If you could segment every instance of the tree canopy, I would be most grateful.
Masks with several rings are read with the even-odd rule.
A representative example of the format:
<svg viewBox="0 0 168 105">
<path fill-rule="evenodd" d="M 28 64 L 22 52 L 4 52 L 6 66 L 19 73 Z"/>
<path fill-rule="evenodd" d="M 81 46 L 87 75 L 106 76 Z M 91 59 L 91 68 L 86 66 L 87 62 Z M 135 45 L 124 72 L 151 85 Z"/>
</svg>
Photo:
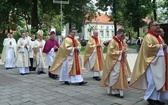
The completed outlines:
<svg viewBox="0 0 168 105">
<path fill-rule="evenodd" d="M 25 31 L 37 32 L 38 29 L 43 29 L 47 31 L 49 27 L 53 26 L 57 28 L 59 32 L 61 31 L 60 28 L 60 4 L 57 4 L 53 3 L 53 0 L 1 0 L 0 9 L 0 31 L 4 33 L 6 29 L 7 30 L 10 31 L 11 29 L 15 30 L 18 26 L 23 28 L 24 27 L 26 26 Z M 79 31 L 84 24 L 85 16 L 88 12 L 95 11 L 93 5 L 89 2 L 92 0 L 83 0 L 79 2 L 78 0 L 71 0 L 68 5 L 62 5 L 63 20 L 63 24 L 70 23 L 75 26 L 76 26 Z M 29 30 L 29 25 L 31 26 L 31 30 Z"/>
<path fill-rule="evenodd" d="M 4 34 L 7 29 L 8 33 L 11 29 L 14 30 L 19 30 L 23 29 L 26 31 L 32 32 L 36 33 L 38 29 L 42 29 L 47 32 L 51 26 L 55 27 L 60 34 L 61 30 L 61 27 L 60 29 L 61 23 L 60 8 L 60 4 L 57 4 L 53 3 L 53 0 L 1 0 L 0 9 L 0 32 Z M 152 19 L 158 19 L 158 21 L 163 22 L 167 21 L 168 9 L 168 1 L 166 0 L 157 1 L 157 0 L 97 0 L 96 7 L 99 9 L 106 11 L 109 7 L 112 11 L 110 15 L 111 18 L 114 22 L 115 29 L 117 29 L 117 24 L 120 24 L 133 30 L 133 31 L 137 32 L 137 36 L 139 36 L 139 27 L 143 27 L 145 23 L 141 20 L 147 16 L 148 16 Z M 70 27 L 76 27 L 78 31 L 80 31 L 82 26 L 85 24 L 85 19 L 86 14 L 88 14 L 93 15 L 96 11 L 94 5 L 90 2 L 93 0 L 69 0 L 69 4 L 62 5 L 63 23 L 63 24 L 70 23 Z M 31 29 L 30 31 L 30 27 L 31 25 Z M 159 10 L 162 9 L 162 11 Z M 17 28 L 20 27 L 19 29 Z"/>
</svg>

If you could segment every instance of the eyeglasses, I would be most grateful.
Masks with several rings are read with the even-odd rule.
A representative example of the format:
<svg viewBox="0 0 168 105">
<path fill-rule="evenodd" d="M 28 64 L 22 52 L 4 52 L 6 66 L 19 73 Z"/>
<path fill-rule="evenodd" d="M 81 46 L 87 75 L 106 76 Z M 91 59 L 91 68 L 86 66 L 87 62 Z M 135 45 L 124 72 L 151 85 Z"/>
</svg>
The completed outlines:
<svg viewBox="0 0 168 105">
<path fill-rule="evenodd" d="M 161 26 L 158 24 L 153 24 L 150 26 Z"/>
<path fill-rule="evenodd" d="M 158 31 L 158 33 L 164 33 L 164 31 Z"/>
</svg>

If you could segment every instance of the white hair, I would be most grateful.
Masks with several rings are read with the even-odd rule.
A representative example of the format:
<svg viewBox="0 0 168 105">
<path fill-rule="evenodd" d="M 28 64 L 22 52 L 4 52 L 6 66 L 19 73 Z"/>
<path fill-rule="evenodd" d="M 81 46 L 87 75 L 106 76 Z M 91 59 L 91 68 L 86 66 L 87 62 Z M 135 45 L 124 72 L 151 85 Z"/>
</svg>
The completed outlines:
<svg viewBox="0 0 168 105">
<path fill-rule="evenodd" d="M 98 30 L 93 30 L 93 34 L 95 32 L 98 32 Z"/>
</svg>

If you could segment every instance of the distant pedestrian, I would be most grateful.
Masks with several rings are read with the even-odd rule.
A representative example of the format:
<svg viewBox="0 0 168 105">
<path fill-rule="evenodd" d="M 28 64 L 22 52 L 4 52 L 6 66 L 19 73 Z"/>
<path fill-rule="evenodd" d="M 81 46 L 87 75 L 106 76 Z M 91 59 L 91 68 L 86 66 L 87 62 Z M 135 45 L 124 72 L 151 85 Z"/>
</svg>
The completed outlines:
<svg viewBox="0 0 168 105">
<path fill-rule="evenodd" d="M 143 39 L 140 37 L 138 37 L 137 40 L 137 46 L 138 44 L 137 52 L 139 52 Z"/>
<path fill-rule="evenodd" d="M 164 37 L 165 32 L 164 31 L 161 27 L 158 32 L 158 34 L 162 37 Z"/>
</svg>

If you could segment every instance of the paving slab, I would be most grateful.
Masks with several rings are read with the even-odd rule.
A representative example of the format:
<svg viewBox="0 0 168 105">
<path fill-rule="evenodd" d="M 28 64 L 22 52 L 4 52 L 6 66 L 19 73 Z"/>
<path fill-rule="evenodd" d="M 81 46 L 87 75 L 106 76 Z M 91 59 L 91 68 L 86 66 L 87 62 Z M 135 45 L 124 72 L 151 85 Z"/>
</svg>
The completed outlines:
<svg viewBox="0 0 168 105">
<path fill-rule="evenodd" d="M 107 95 L 106 90 L 105 88 L 99 86 L 99 81 L 96 81 L 92 79 L 92 74 L 84 69 L 83 68 L 83 72 L 84 80 L 88 82 L 85 86 L 69 85 L 70 86 L 64 85 L 65 84 L 59 82 L 58 79 L 54 80 L 50 78 L 49 78 L 47 74 L 43 74 L 39 75 L 35 72 L 31 71 L 29 75 L 19 75 L 19 71 L 18 68 L 11 69 L 7 70 L 4 68 L 3 64 L 0 59 L 0 105 L 148 105 L 148 102 L 147 102 L 143 100 L 144 92 L 145 91 L 142 91 L 130 88 L 125 90 L 124 93 L 124 98 L 122 99 L 109 95 Z M 131 70 L 132 70 L 136 59 L 137 55 L 134 51 L 130 51 L 128 54 L 128 59 Z M 166 105 L 168 105 L 168 102 L 166 102 Z M 81 54 L 82 59 L 83 61 L 83 57 Z"/>
</svg>

